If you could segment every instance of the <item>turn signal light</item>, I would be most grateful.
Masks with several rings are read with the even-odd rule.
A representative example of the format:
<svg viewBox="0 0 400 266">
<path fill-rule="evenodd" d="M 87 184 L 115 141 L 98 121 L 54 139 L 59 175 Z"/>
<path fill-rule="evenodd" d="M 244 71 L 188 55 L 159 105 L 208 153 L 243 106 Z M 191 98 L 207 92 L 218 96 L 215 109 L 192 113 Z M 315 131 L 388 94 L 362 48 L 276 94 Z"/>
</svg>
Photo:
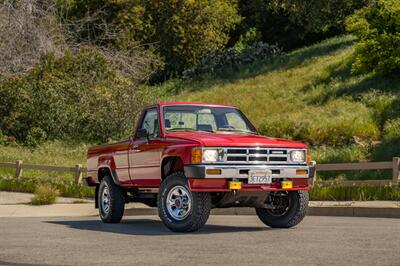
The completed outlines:
<svg viewBox="0 0 400 266">
<path fill-rule="evenodd" d="M 221 175 L 222 172 L 221 169 L 207 169 L 206 172 L 206 174 L 213 175 Z"/>
<path fill-rule="evenodd" d="M 308 174 L 308 170 L 304 170 L 298 169 L 300 170 L 296 170 L 296 175 L 304 175 Z"/>
<path fill-rule="evenodd" d="M 192 149 L 191 158 L 191 162 L 195 164 L 201 163 L 202 161 L 202 150 L 198 148 L 194 148 Z"/>
</svg>

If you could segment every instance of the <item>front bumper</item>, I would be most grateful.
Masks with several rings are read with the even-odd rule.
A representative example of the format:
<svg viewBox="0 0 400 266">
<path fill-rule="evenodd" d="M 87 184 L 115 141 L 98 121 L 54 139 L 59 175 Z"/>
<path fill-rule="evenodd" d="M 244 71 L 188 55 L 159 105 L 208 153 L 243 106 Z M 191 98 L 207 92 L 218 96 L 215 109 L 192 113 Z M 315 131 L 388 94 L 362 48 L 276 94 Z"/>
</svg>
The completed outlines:
<svg viewBox="0 0 400 266">
<path fill-rule="evenodd" d="M 219 165 L 215 164 L 215 165 L 210 164 L 208 165 L 204 164 L 200 165 L 188 165 L 184 166 L 185 174 L 188 178 L 195 178 L 218 179 L 222 178 L 235 179 L 248 179 L 249 175 L 248 176 L 249 171 L 254 170 L 272 170 L 272 178 L 308 178 L 313 179 L 315 175 L 315 162 L 311 162 L 310 164 L 306 165 Z M 210 174 L 208 170 L 220 170 L 220 174 Z M 298 174 L 305 171 L 297 171 L 299 170 L 306 170 L 306 174 Z"/>
<path fill-rule="evenodd" d="M 197 192 L 229 192 L 233 190 L 230 186 L 231 181 L 237 181 L 241 183 L 240 191 L 244 192 L 267 191 L 271 192 L 275 191 L 306 190 L 310 190 L 313 184 L 315 173 L 315 161 L 307 165 L 189 165 L 185 166 L 185 175 L 188 176 L 190 189 Z M 252 170 L 262 170 L 268 169 L 272 171 L 272 183 L 268 184 L 249 184 L 248 181 L 249 176 L 248 172 Z M 283 181 L 292 181 L 292 188 L 284 188 L 282 184 Z M 220 174 L 213 174 L 207 173 L 207 169 L 219 169 L 221 170 Z M 297 170 L 301 170 L 300 172 L 308 171 L 306 174 L 298 174 Z"/>
</svg>

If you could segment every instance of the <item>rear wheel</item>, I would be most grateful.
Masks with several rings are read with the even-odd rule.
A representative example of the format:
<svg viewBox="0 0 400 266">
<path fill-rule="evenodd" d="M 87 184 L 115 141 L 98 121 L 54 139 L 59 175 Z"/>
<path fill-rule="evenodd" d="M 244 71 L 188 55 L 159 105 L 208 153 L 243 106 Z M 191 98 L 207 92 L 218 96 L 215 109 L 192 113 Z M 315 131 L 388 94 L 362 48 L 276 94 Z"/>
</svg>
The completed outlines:
<svg viewBox="0 0 400 266">
<path fill-rule="evenodd" d="M 111 177 L 107 176 L 101 180 L 98 196 L 99 209 L 99 213 L 101 220 L 105 223 L 119 223 L 123 217 L 125 201 L 125 191 L 114 183 Z"/>
<path fill-rule="evenodd" d="M 160 219 L 162 220 L 166 227 L 175 232 L 189 232 L 199 230 L 207 221 L 210 213 L 211 205 L 211 199 L 209 193 L 200 193 L 191 191 L 188 185 L 187 179 L 183 173 L 174 173 L 169 176 L 162 182 L 158 197 L 158 211 Z"/>
<path fill-rule="evenodd" d="M 300 223 L 305 216 L 308 206 L 309 196 L 307 191 L 284 191 L 282 192 L 276 192 L 270 194 L 266 203 L 269 205 L 268 208 L 256 208 L 256 212 L 261 221 L 265 224 L 271 227 L 276 228 L 289 228 L 294 226 Z"/>
</svg>

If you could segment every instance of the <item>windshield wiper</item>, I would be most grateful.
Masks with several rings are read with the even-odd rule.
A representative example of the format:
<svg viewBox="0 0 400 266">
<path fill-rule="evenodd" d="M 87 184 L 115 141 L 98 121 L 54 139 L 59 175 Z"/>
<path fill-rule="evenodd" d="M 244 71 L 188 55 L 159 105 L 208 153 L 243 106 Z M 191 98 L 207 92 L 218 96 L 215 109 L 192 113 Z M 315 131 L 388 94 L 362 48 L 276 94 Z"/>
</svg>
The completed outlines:
<svg viewBox="0 0 400 266">
<path fill-rule="evenodd" d="M 168 132 L 179 131 L 183 131 L 198 132 L 208 132 L 215 133 L 215 131 L 211 130 L 198 130 L 191 128 L 170 128 L 172 129 L 167 129 Z"/>
<path fill-rule="evenodd" d="M 258 135 L 258 133 L 253 131 L 241 129 L 229 128 L 218 128 L 218 131 L 224 131 L 237 132 L 248 133 Z"/>
</svg>

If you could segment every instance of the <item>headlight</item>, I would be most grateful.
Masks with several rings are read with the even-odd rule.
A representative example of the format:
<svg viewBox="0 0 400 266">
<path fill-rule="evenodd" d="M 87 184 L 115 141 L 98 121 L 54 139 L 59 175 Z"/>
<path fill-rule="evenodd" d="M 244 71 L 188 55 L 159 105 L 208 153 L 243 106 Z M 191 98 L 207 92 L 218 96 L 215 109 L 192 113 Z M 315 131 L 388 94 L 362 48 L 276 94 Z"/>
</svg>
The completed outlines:
<svg viewBox="0 0 400 266">
<path fill-rule="evenodd" d="M 290 160 L 293 162 L 300 163 L 304 163 L 306 159 L 306 155 L 304 150 L 294 150 L 290 152 Z"/>
<path fill-rule="evenodd" d="M 202 162 L 220 162 L 224 160 L 224 150 L 222 149 L 203 149 Z"/>
</svg>

